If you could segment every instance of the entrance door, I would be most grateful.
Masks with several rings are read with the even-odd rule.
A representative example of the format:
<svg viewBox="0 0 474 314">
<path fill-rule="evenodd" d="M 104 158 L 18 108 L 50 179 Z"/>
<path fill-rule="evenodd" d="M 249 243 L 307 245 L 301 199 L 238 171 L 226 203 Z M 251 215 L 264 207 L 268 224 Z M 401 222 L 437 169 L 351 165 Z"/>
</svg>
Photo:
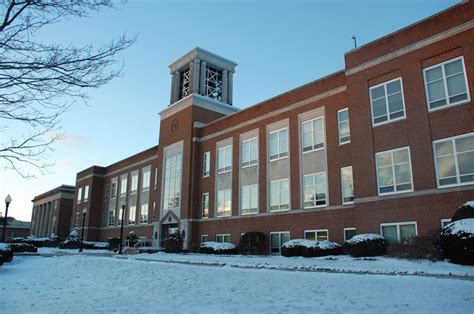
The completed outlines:
<svg viewBox="0 0 474 314">
<path fill-rule="evenodd" d="M 168 237 L 170 234 L 172 230 L 177 230 L 178 228 L 178 223 L 173 223 L 175 224 L 170 224 L 162 225 L 161 228 L 161 233 L 160 246 L 163 247 L 164 247 L 165 243 L 165 241 Z"/>
</svg>

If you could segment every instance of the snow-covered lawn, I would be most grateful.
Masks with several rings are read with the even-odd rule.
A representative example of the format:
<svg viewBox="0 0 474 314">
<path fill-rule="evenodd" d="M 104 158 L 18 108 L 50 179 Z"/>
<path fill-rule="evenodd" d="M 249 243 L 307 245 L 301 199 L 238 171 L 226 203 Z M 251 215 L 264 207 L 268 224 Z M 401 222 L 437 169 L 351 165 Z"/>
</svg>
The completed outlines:
<svg viewBox="0 0 474 314">
<path fill-rule="evenodd" d="M 0 268 L 0 308 L 2 313 L 59 312 L 152 312 L 262 312 L 379 312 L 470 313 L 474 307 L 474 280 L 465 280 L 414 276 L 368 275 L 340 273 L 285 271 L 274 269 L 261 269 L 232 267 L 226 264 L 220 267 L 214 267 L 140 260 L 139 258 L 175 259 L 184 258 L 198 260 L 226 259 L 221 256 L 213 257 L 194 255 L 162 254 L 145 255 L 123 258 L 85 254 L 73 254 L 54 257 L 27 256 L 15 257 L 14 261 Z M 314 263 L 320 259 L 288 259 L 293 263 Z M 283 263 L 283 257 L 266 258 L 269 263 Z M 242 257 L 227 257 L 235 262 L 253 259 Z"/>
</svg>

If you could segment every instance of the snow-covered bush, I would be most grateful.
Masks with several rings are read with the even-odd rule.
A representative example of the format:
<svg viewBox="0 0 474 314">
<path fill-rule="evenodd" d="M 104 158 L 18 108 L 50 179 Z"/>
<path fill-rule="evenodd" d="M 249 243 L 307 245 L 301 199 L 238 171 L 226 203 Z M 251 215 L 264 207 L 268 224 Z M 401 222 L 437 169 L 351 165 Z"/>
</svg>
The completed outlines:
<svg viewBox="0 0 474 314">
<path fill-rule="evenodd" d="M 0 254 L 2 257 L 2 261 L 5 262 L 11 262 L 13 258 L 13 252 L 12 252 L 10 244 L 2 243 L 0 243 Z"/>
<path fill-rule="evenodd" d="M 474 201 L 469 201 L 464 204 L 457 209 L 452 218 L 451 221 L 452 222 L 463 219 L 472 218 L 474 218 Z"/>
<path fill-rule="evenodd" d="M 343 245 L 343 250 L 351 256 L 353 257 L 378 256 L 385 255 L 387 250 L 388 245 L 388 241 L 381 235 L 377 234 L 359 234 L 346 241 Z"/>
<path fill-rule="evenodd" d="M 208 241 L 210 242 L 205 242 L 201 243 L 199 249 L 199 253 L 210 254 L 236 254 L 238 253 L 237 246 L 232 243 L 224 242 L 216 242 Z"/>
<path fill-rule="evenodd" d="M 120 238 L 116 237 L 111 237 L 109 238 L 108 239 L 108 245 L 110 250 L 116 251 L 118 248 L 120 244 Z"/>
<path fill-rule="evenodd" d="M 387 254 L 392 257 L 400 258 L 413 259 L 427 259 L 433 261 L 441 260 L 444 259 L 444 256 L 440 241 L 440 234 L 439 230 L 435 230 L 428 233 L 424 235 L 414 237 L 399 244 L 389 244 Z"/>
<path fill-rule="evenodd" d="M 268 242 L 266 237 L 264 233 L 258 232 L 249 232 L 244 234 L 241 238 L 239 245 L 239 253 L 243 255 L 268 255 Z"/>
<path fill-rule="evenodd" d="M 130 247 L 134 247 L 135 245 L 138 241 L 138 236 L 134 231 L 130 231 L 126 238 L 128 241 Z"/>
<path fill-rule="evenodd" d="M 441 233 L 441 245 L 446 256 L 451 262 L 466 265 L 474 265 L 474 218 L 468 218 L 455 221 L 446 226 Z"/>
<path fill-rule="evenodd" d="M 57 246 L 59 242 L 59 238 L 55 237 L 56 238 L 49 238 L 45 237 L 39 238 L 32 236 L 28 236 L 21 242 L 33 245 L 38 248 L 39 247 L 55 247 Z"/>
<path fill-rule="evenodd" d="M 37 252 L 37 248 L 33 245 L 26 243 L 11 243 L 11 249 L 13 253 L 19 253 L 28 252 L 35 253 Z"/>
<path fill-rule="evenodd" d="M 183 248 L 183 239 L 181 233 L 177 230 L 176 230 L 172 232 L 171 231 L 168 237 L 165 241 L 165 252 L 170 253 L 175 253 L 182 252 Z"/>
<path fill-rule="evenodd" d="M 304 239 L 295 239 L 287 242 L 282 245 L 281 252 L 283 256 L 289 257 L 293 256 L 314 257 L 324 256 L 331 255 L 338 255 L 342 253 L 341 247 L 338 243 L 327 241 L 316 241 Z"/>
</svg>

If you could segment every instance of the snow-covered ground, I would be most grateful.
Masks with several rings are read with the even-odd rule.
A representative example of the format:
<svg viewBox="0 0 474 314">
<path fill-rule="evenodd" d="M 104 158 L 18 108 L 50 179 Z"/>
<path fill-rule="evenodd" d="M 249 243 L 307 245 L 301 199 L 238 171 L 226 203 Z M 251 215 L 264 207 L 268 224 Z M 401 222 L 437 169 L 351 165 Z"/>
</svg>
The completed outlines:
<svg viewBox="0 0 474 314">
<path fill-rule="evenodd" d="M 233 260 L 235 264 L 242 260 L 265 259 L 269 264 L 316 263 L 321 259 L 286 259 L 282 257 L 257 258 L 168 254 L 137 255 L 131 258 L 119 258 L 86 254 L 73 254 L 53 257 L 27 256 L 15 257 L 14 261 L 0 268 L 0 308 L 2 313 L 59 312 L 80 312 L 84 313 L 101 312 L 206 312 L 211 313 L 234 312 L 296 312 L 380 312 L 471 313 L 474 306 L 474 281 L 449 278 L 439 278 L 416 276 L 367 275 L 340 273 L 285 271 L 274 269 L 260 269 L 231 267 L 229 262 L 220 267 L 214 267 L 140 260 L 145 257 L 163 260 L 183 258 L 195 260 Z M 325 260 L 329 263 L 352 264 L 347 260 L 331 261 Z M 360 263 L 375 263 L 375 261 L 360 261 Z M 469 272 L 471 268 L 458 266 Z"/>
</svg>

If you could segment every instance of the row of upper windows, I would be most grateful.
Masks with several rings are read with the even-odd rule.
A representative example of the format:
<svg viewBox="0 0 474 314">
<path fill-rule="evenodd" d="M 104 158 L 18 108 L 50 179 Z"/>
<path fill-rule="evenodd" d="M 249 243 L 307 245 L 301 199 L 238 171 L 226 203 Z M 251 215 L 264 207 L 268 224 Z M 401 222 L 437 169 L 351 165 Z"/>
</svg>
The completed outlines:
<svg viewBox="0 0 474 314">
<path fill-rule="evenodd" d="M 474 132 L 463 135 L 435 141 L 433 143 L 433 150 L 437 183 L 438 188 L 474 184 Z M 375 153 L 377 187 L 379 195 L 384 195 L 409 192 L 414 191 L 410 151 L 409 146 L 386 151 Z M 302 193 L 304 208 L 311 208 L 324 207 L 328 205 L 327 177 L 325 172 L 303 175 L 302 180 L 303 186 Z M 290 199 L 289 178 L 285 179 L 270 181 L 269 188 L 269 212 L 290 210 Z M 259 193 L 258 184 L 241 186 L 240 197 L 240 215 L 259 214 L 258 201 Z M 352 166 L 340 168 L 342 204 L 351 204 L 354 199 L 354 194 Z M 232 216 L 232 189 L 217 190 L 216 217 Z M 205 192 L 202 197 L 202 218 L 209 218 L 209 193 Z"/>
<path fill-rule="evenodd" d="M 127 225 L 133 225 L 137 223 L 142 224 L 148 224 L 148 217 L 149 207 L 148 203 L 142 203 L 138 214 L 136 209 L 137 209 L 136 205 L 130 205 L 128 208 L 128 215 L 123 211 L 123 207 L 119 207 L 117 211 L 118 211 L 117 216 L 117 222 L 116 219 L 116 209 L 109 209 L 107 215 L 107 224 L 110 228 L 110 226 L 121 226 L 123 221 L 122 219 L 125 215 L 128 216 L 128 221 L 126 217 L 125 219 Z M 138 215 L 138 221 L 137 218 L 137 213 Z"/>
<path fill-rule="evenodd" d="M 144 168 L 141 170 L 142 176 L 141 175 L 142 180 L 141 191 L 144 192 L 149 190 L 150 184 L 150 168 Z M 117 183 L 119 182 L 112 180 L 110 187 L 107 184 L 106 189 L 106 193 L 105 197 L 107 197 L 109 194 L 111 199 L 115 198 L 117 194 Z M 138 189 L 138 173 L 131 174 L 130 194 L 135 194 Z M 120 178 L 120 196 L 125 196 L 127 191 L 128 175 Z"/>
</svg>

